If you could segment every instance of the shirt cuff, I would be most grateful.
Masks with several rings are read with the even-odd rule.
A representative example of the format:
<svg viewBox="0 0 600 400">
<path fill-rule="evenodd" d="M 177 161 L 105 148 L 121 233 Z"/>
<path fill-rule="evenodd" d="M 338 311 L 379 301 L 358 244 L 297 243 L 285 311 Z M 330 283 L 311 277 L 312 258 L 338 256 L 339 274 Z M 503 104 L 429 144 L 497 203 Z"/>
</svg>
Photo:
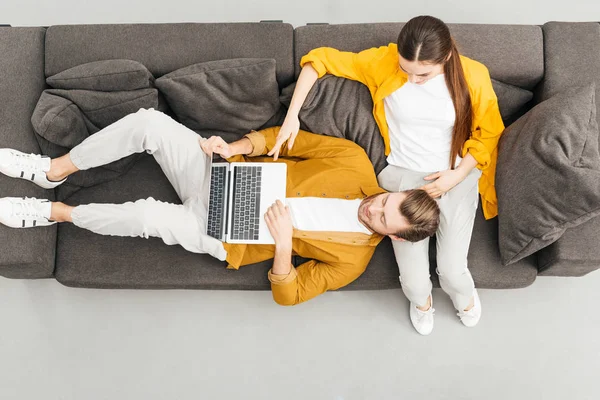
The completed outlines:
<svg viewBox="0 0 600 400">
<path fill-rule="evenodd" d="M 256 131 L 250 131 L 252 132 L 244 136 L 249 139 L 253 147 L 252 152 L 247 156 L 251 157 L 255 157 L 265 154 L 266 140 L 264 135 Z"/>
<path fill-rule="evenodd" d="M 311 54 L 310 53 L 304 56 L 303 56 L 300 62 L 300 66 L 303 67 L 305 64 L 310 63 L 317 73 L 318 74 L 318 78 L 322 78 L 327 72 L 327 71 L 323 63 Z"/>
<path fill-rule="evenodd" d="M 485 169 L 489 166 L 491 162 L 491 158 L 490 153 L 486 147 L 480 142 L 476 140 L 470 139 L 465 142 L 465 145 L 463 146 L 462 157 L 464 158 L 468 152 L 473 156 L 478 163 L 477 167 L 481 170 Z"/>
<path fill-rule="evenodd" d="M 292 266 L 290 272 L 286 275 L 277 275 L 272 273 L 272 269 L 269 270 L 268 274 L 268 278 L 271 283 L 277 285 L 282 285 L 287 284 L 293 281 L 297 278 L 297 273 L 296 269 Z"/>
</svg>

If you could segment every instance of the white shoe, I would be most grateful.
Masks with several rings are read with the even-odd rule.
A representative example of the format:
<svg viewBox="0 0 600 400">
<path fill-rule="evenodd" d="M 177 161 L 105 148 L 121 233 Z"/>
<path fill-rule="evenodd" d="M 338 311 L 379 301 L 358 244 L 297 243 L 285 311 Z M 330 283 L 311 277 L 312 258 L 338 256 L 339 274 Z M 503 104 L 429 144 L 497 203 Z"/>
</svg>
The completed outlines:
<svg viewBox="0 0 600 400">
<path fill-rule="evenodd" d="M 435 310 L 433 307 L 433 303 L 431 300 L 431 307 L 426 311 L 420 311 L 414 303 L 410 302 L 410 318 L 413 325 L 419 334 L 424 335 L 428 335 L 432 332 L 434 324 L 434 314 Z"/>
<path fill-rule="evenodd" d="M 51 203 L 49 200 L 23 197 L 6 197 L 0 199 L 0 223 L 13 228 L 26 228 L 53 225 L 57 221 L 50 221 L 51 211 Z"/>
<path fill-rule="evenodd" d="M 474 306 L 468 311 L 458 311 L 457 315 L 460 317 L 461 321 L 465 326 L 470 327 L 474 327 L 479 321 L 481 317 L 482 311 L 482 307 L 478 293 L 475 288 L 473 298 L 474 296 Z"/>
<path fill-rule="evenodd" d="M 51 189 L 56 187 L 66 181 L 66 178 L 57 182 L 48 180 L 46 173 L 50 170 L 51 160 L 48 156 L 32 154 L 28 154 L 12 149 L 4 148 L 0 150 L 0 172 L 10 177 L 24 179 L 31 181 L 41 187 L 47 189 Z"/>
</svg>

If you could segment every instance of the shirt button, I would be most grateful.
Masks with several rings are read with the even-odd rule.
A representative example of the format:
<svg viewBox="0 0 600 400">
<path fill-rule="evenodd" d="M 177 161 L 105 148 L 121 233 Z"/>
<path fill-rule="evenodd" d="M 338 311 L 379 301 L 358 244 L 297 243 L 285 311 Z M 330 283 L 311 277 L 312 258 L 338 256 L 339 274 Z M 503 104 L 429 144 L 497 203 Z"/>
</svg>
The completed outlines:
<svg viewBox="0 0 600 400">
<path fill-rule="evenodd" d="M 347 199 L 350 197 L 347 195 L 344 197 Z"/>
<path fill-rule="evenodd" d="M 326 197 L 326 194 L 324 193 L 321 195 L 324 197 Z"/>
<path fill-rule="evenodd" d="M 297 192 L 297 196 L 300 196 L 301 193 L 299 192 Z"/>
</svg>

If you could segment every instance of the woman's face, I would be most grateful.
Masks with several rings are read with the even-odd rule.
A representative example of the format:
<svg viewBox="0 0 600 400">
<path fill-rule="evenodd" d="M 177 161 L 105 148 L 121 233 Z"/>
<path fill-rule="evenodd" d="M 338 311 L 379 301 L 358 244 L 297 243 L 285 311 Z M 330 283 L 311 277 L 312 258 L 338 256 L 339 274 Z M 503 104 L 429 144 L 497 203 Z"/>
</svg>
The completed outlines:
<svg viewBox="0 0 600 400">
<path fill-rule="evenodd" d="M 406 73 L 410 82 L 419 85 L 423 84 L 434 77 L 443 73 L 444 64 L 434 64 L 417 61 L 409 61 L 405 59 L 399 54 L 399 68 Z"/>
</svg>

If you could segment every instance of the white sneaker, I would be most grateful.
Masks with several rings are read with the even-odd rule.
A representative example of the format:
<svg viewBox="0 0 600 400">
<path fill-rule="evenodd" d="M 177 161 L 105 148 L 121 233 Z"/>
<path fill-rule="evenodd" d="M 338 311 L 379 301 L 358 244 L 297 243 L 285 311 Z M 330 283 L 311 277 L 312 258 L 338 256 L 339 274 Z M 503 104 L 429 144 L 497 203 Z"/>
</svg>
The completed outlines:
<svg viewBox="0 0 600 400">
<path fill-rule="evenodd" d="M 468 311 L 458 311 L 457 315 L 460 317 L 461 321 L 465 326 L 470 327 L 474 327 L 479 321 L 481 317 L 482 311 L 482 307 L 478 293 L 476 289 L 474 291 L 474 306 Z"/>
<path fill-rule="evenodd" d="M 51 203 L 49 200 L 23 197 L 6 197 L 0 199 L 0 223 L 13 228 L 26 228 L 53 225 L 57 221 L 50 221 L 51 211 Z"/>
<path fill-rule="evenodd" d="M 48 156 L 32 154 L 28 154 L 12 149 L 4 148 L 0 150 L 0 172 L 10 177 L 25 179 L 31 181 L 41 187 L 47 189 L 51 189 L 56 187 L 66 181 L 66 178 L 59 182 L 49 181 L 46 174 L 50 169 L 51 160 Z"/>
<path fill-rule="evenodd" d="M 431 301 L 431 307 L 426 311 L 420 311 L 414 303 L 410 302 L 410 318 L 413 325 L 419 334 L 424 335 L 428 335 L 432 332 L 434 324 L 434 314 L 435 310 L 433 307 L 433 301 Z"/>
</svg>

